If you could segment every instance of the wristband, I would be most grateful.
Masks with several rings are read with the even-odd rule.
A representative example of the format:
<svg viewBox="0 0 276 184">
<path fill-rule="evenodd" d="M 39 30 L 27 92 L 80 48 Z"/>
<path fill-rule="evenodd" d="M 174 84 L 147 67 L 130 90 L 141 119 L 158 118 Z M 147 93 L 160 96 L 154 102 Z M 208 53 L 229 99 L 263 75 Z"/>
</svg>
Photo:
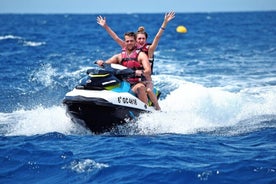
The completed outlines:
<svg viewBox="0 0 276 184">
<path fill-rule="evenodd" d="M 164 27 L 160 27 L 160 29 L 165 30 L 165 28 Z"/>
</svg>

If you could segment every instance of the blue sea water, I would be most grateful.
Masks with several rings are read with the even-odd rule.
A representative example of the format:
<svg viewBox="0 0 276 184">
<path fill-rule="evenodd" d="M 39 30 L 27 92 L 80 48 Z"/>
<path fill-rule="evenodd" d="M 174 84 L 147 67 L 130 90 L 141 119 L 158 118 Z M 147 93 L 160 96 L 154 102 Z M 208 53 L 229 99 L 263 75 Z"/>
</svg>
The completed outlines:
<svg viewBox="0 0 276 184">
<path fill-rule="evenodd" d="M 272 12 L 198 13 L 177 13 L 176 18 L 169 23 L 162 37 L 156 52 L 153 79 L 156 87 L 162 91 L 160 103 L 162 111 L 140 116 L 135 126 L 127 125 L 119 128 L 119 132 L 95 135 L 79 125 L 74 124 L 66 114 L 62 101 L 65 94 L 73 88 L 81 77 L 85 75 L 86 69 L 96 67 L 93 63 L 98 59 L 106 59 L 119 52 L 119 47 L 97 23 L 95 14 L 85 14 L 81 15 L 63 14 L 52 15 L 44 14 L 0 14 L 0 76 L 1 80 L 0 113 L 0 183 L 276 183 L 276 24 L 276 11 Z M 105 14 L 109 25 L 120 35 L 127 31 L 135 31 L 141 25 L 145 26 L 151 42 L 163 20 L 163 14 Z M 186 34 L 176 33 L 177 25 L 185 25 L 188 31 Z"/>
</svg>

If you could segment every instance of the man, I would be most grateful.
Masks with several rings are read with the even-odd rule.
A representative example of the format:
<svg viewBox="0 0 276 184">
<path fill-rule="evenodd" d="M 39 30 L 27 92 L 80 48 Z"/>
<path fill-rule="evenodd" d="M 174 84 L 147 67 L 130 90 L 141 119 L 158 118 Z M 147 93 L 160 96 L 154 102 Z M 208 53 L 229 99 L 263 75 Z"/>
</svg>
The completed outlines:
<svg viewBox="0 0 276 184">
<path fill-rule="evenodd" d="M 97 64 L 101 66 L 105 63 L 112 64 L 110 63 L 118 64 L 122 64 L 122 65 L 135 70 L 135 77 L 129 79 L 130 84 L 131 82 L 132 87 L 132 91 L 137 95 L 140 100 L 146 104 L 148 103 L 148 99 L 146 91 L 145 82 L 141 81 L 141 77 L 148 78 L 151 74 L 151 68 L 147 55 L 136 48 L 136 34 L 133 32 L 128 32 L 123 35 L 125 36 L 124 37 L 125 47 L 122 52 L 113 56 L 104 62 L 103 60 L 99 60 L 98 59 Z"/>
</svg>

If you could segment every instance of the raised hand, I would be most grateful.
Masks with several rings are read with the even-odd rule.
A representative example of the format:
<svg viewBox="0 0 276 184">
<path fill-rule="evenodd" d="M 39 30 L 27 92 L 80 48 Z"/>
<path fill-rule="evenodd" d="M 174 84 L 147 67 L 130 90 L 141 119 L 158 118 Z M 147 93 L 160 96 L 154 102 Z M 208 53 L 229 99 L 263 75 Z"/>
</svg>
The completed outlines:
<svg viewBox="0 0 276 184">
<path fill-rule="evenodd" d="M 168 22 L 174 18 L 175 18 L 175 12 L 171 11 L 173 12 L 166 13 L 164 19 L 164 21 Z"/>
<path fill-rule="evenodd" d="M 106 26 L 107 22 L 106 24 L 106 18 L 101 16 L 98 16 L 97 19 L 97 23 L 103 27 Z"/>
</svg>

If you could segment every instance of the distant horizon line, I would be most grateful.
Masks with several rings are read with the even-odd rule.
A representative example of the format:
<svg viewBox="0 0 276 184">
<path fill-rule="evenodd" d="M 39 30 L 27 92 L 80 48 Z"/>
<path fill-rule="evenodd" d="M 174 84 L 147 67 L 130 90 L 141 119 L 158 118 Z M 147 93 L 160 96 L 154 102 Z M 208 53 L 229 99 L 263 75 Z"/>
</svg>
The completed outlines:
<svg viewBox="0 0 276 184">
<path fill-rule="evenodd" d="M 0 12 L 0 14 L 162 14 L 167 12 L 127 12 L 123 13 L 115 12 Z M 194 11 L 188 12 L 178 12 L 176 11 L 177 14 L 181 13 L 182 14 L 188 13 L 186 14 L 195 13 L 242 13 L 259 12 L 276 12 L 276 10 L 235 10 L 227 10 L 225 11 L 198 11 L 192 12 Z"/>
</svg>

